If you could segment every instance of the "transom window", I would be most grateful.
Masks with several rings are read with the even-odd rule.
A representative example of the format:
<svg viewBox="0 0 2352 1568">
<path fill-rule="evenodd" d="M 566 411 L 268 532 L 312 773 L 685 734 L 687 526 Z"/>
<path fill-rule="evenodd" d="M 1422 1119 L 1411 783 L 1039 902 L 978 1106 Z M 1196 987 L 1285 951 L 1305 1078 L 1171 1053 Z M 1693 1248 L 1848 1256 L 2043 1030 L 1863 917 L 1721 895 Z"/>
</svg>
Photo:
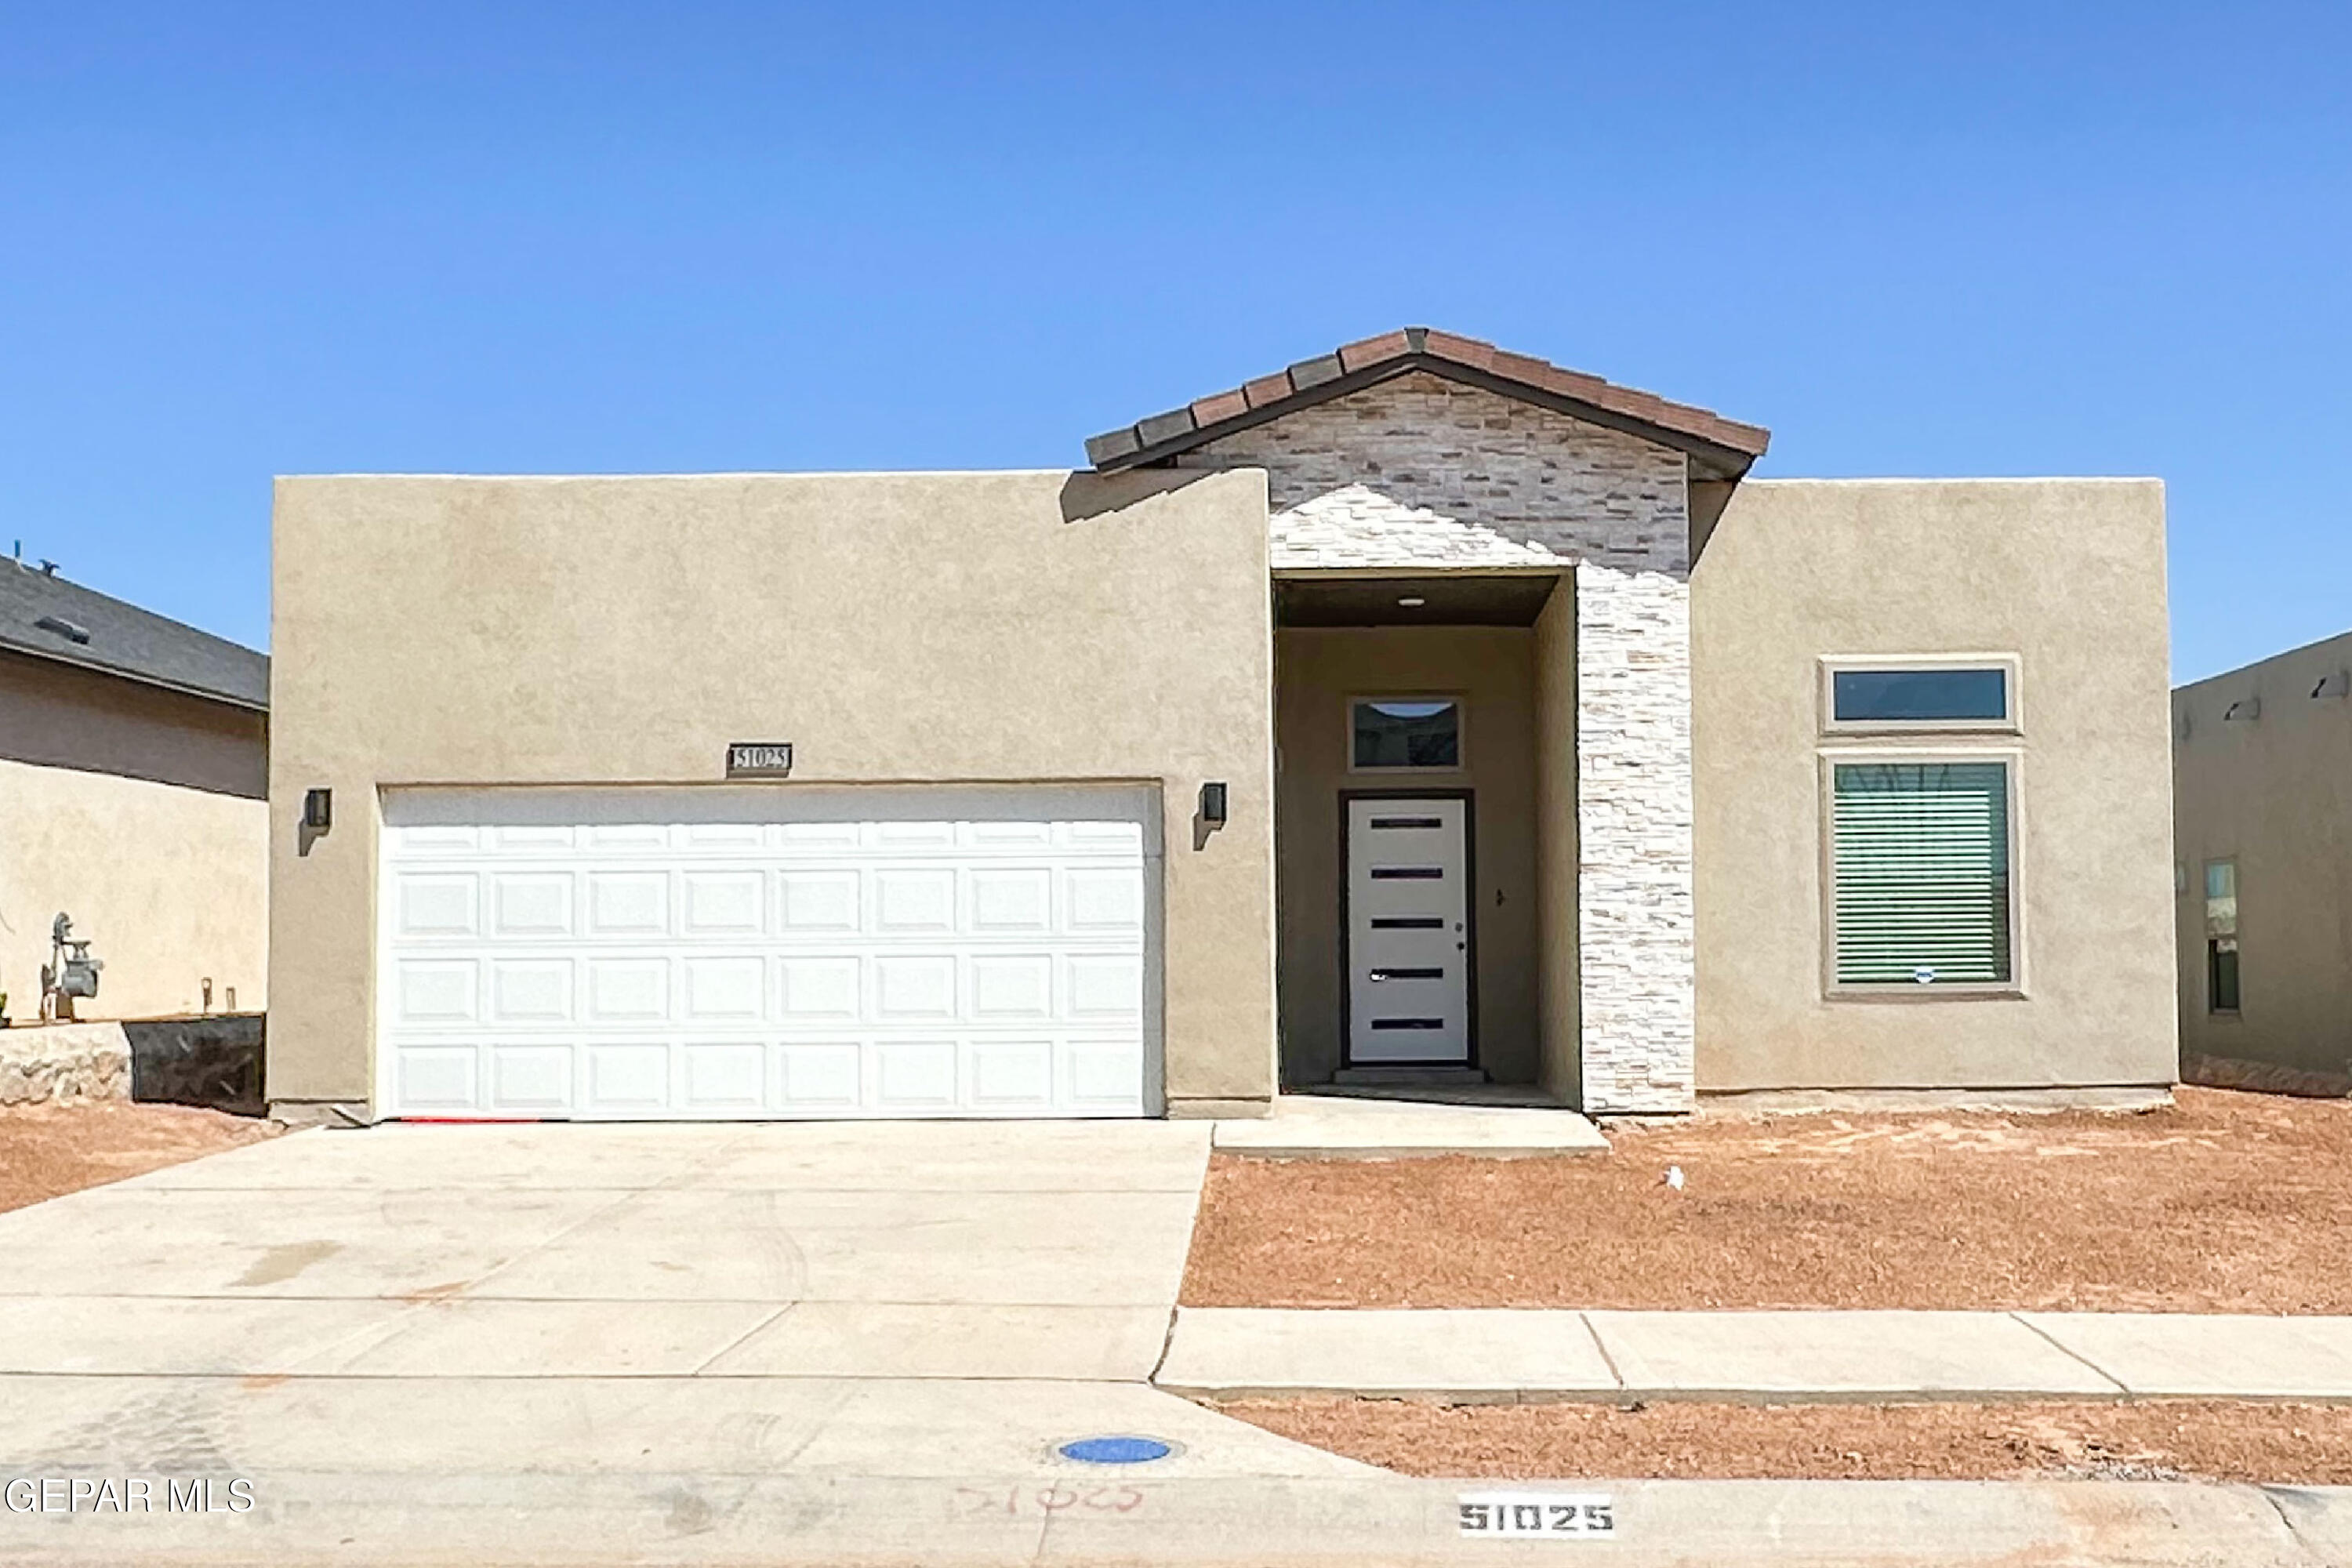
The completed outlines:
<svg viewBox="0 0 2352 1568">
<path fill-rule="evenodd" d="M 1826 664 L 1825 725 L 1832 730 L 2006 729 L 2015 727 L 2015 661 L 1999 658 L 1981 660 L 1889 660 L 1882 664 L 1842 659 Z"/>
<path fill-rule="evenodd" d="M 1351 766 L 1358 770 L 1413 769 L 1447 770 L 1461 767 L 1460 709 L 1457 702 L 1446 698 L 1360 699 L 1351 703 Z"/>
<path fill-rule="evenodd" d="M 1832 764 L 1832 973 L 1837 987 L 1987 987 L 2014 984 L 2013 900 L 2011 890 L 2011 765 L 2003 760 L 1838 761 Z"/>
</svg>

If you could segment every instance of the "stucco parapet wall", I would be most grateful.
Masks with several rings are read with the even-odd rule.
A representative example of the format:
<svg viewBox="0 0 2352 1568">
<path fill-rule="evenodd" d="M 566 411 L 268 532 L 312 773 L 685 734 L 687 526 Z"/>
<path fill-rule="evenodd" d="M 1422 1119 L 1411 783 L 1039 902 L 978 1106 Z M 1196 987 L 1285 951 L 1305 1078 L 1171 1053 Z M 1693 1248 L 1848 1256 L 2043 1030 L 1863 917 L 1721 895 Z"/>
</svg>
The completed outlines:
<svg viewBox="0 0 2352 1568">
<path fill-rule="evenodd" d="M 85 1022 L 13 1027 L 0 1031 L 0 1105 L 131 1099 L 131 1048 L 121 1025 L 115 1022 Z"/>
</svg>

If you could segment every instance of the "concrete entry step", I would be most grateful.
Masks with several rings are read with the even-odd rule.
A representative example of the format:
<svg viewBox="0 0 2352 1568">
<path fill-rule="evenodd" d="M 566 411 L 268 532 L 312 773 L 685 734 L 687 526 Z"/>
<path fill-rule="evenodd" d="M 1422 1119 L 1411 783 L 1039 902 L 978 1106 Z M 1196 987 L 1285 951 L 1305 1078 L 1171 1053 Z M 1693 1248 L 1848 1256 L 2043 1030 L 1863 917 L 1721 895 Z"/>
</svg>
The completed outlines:
<svg viewBox="0 0 2352 1568">
<path fill-rule="evenodd" d="M 1344 1068 L 1335 1072 L 1332 1083 L 1342 1088 L 1391 1088 L 1404 1089 L 1422 1088 L 1455 1088 L 1486 1085 L 1488 1080 L 1483 1069 L 1469 1067 L 1451 1068 L 1376 1067 Z"/>
<path fill-rule="evenodd" d="M 1491 1157 L 1522 1157 L 1607 1152 L 1609 1144 L 1589 1120 L 1574 1110 L 1549 1105 L 1441 1102 L 1432 1099 L 1288 1094 L 1277 1097 L 1272 1116 L 1252 1121 L 1221 1121 L 1214 1125 L 1213 1146 L 1223 1152 L 1263 1157 L 1313 1159 L 1384 1159 L 1465 1154 Z"/>
</svg>

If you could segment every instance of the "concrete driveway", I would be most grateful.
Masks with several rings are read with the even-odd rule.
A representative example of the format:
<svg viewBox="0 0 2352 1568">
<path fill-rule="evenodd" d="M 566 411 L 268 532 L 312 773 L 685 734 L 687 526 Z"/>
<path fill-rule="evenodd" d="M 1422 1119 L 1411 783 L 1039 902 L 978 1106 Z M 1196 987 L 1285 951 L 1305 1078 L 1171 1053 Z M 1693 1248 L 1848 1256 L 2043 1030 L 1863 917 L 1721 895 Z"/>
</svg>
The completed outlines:
<svg viewBox="0 0 2352 1568">
<path fill-rule="evenodd" d="M 1032 1553 L 1051 1518 L 1022 1489 L 1115 1519 L 1133 1476 L 1058 1458 L 1061 1441 L 1141 1433 L 1176 1445 L 1149 1478 L 1367 1476 L 1377 1472 L 1217 1416 L 1146 1385 L 1168 1334 L 1210 1143 L 1206 1123 L 1006 1123 L 399 1127 L 301 1133 L 0 1216 L 0 1463 L 13 1476 L 144 1477 L 252 1480 L 256 1508 L 214 1518 L 0 1515 L 0 1558 L 18 1548 L 107 1559 L 132 1549 L 202 1558 L 340 1547 L 342 1554 L 506 1555 L 481 1530 L 483 1502 L 539 1498 L 536 1520 L 498 1508 L 507 1545 L 527 1561 L 640 1553 L 661 1541 L 776 1555 L 781 1541 L 726 1500 L 750 1483 L 880 1489 L 879 1515 L 808 1542 L 822 1556 L 894 1539 L 935 1548 L 945 1524 L 987 1556 Z"/>
</svg>

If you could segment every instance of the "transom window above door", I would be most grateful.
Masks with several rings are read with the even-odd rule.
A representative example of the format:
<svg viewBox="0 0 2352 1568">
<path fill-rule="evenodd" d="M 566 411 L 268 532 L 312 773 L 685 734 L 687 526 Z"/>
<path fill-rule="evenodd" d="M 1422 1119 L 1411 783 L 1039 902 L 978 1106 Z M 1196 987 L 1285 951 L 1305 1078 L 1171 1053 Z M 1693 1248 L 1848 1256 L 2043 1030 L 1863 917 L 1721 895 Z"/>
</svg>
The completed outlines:
<svg viewBox="0 0 2352 1568">
<path fill-rule="evenodd" d="M 1454 700 L 1439 698 L 1355 699 L 1351 703 L 1351 767 L 1358 771 L 1412 769 L 1423 770 L 1453 770 L 1461 767 L 1460 706 Z"/>
</svg>

